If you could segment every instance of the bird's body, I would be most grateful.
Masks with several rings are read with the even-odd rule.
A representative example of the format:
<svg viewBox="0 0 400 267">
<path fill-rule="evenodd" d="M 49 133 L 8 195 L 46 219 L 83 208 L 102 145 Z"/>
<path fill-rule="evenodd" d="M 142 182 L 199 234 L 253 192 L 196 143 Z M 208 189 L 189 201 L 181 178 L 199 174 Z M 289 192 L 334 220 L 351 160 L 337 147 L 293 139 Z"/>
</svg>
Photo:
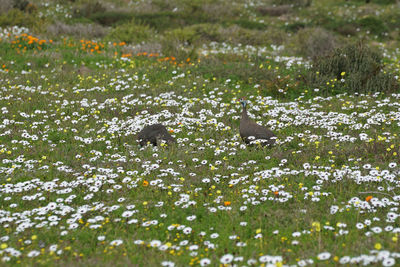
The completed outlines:
<svg viewBox="0 0 400 267">
<path fill-rule="evenodd" d="M 166 128 L 161 124 L 153 124 L 155 125 L 150 125 L 143 128 L 138 134 L 137 139 L 140 145 L 144 146 L 148 143 L 150 143 L 156 146 L 162 142 L 160 141 L 164 141 L 169 144 L 171 143 L 175 143 L 176 142 L 174 138 L 170 135 Z"/>
<path fill-rule="evenodd" d="M 246 144 L 254 144 L 259 143 L 263 146 L 270 146 L 274 144 L 276 137 L 274 133 L 270 130 L 258 124 L 250 119 L 247 113 L 246 105 L 247 103 L 245 100 L 241 99 L 240 102 L 243 108 L 241 117 L 240 124 L 239 132 L 241 137 Z"/>
</svg>

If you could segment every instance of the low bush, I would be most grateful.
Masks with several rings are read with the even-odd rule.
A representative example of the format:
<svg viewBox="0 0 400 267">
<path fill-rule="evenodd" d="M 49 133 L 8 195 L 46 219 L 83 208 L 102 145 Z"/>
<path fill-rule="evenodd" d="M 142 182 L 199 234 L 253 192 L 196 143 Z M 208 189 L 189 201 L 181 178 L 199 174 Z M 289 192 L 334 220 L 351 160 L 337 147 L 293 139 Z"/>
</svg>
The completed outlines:
<svg viewBox="0 0 400 267">
<path fill-rule="evenodd" d="M 191 45 L 195 43 L 195 42 L 199 40 L 203 42 L 215 41 L 219 41 L 221 40 L 219 32 L 219 26 L 212 24 L 195 24 L 197 25 L 186 26 L 188 27 L 174 29 L 166 32 L 165 36 L 167 40 L 176 41 L 182 44 Z"/>
<path fill-rule="evenodd" d="M 321 57 L 330 53 L 333 49 L 337 47 L 337 43 L 335 35 L 329 31 L 319 27 L 314 28 L 308 28 L 302 29 L 297 32 L 295 40 L 296 44 L 296 48 L 297 52 L 309 58 Z"/>
<path fill-rule="evenodd" d="M 305 28 L 306 26 L 306 24 L 302 22 L 293 22 L 295 23 L 291 23 L 284 26 L 284 29 L 288 32 L 296 32 L 300 30 Z"/>
<path fill-rule="evenodd" d="M 384 35 L 382 34 L 389 31 L 387 27 L 382 20 L 374 16 L 369 16 L 364 18 L 363 18 L 358 21 L 358 24 L 363 28 L 370 31 L 372 33 L 378 35 Z"/>
<path fill-rule="evenodd" d="M 399 84 L 392 75 L 383 71 L 382 55 L 371 49 L 362 43 L 359 43 L 336 49 L 329 56 L 315 58 L 309 80 L 311 86 L 320 88 L 325 94 L 336 93 L 342 93 L 347 92 L 352 93 L 356 92 L 361 93 L 384 92 L 389 93 L 399 89 Z"/>
<path fill-rule="evenodd" d="M 236 44 L 251 45 L 261 45 L 266 46 L 264 45 L 270 44 L 273 39 L 270 35 L 268 31 L 264 31 L 247 29 L 240 27 L 236 25 L 231 25 L 233 26 L 221 28 L 220 27 L 219 32 L 223 41 L 230 43 Z"/>
<path fill-rule="evenodd" d="M 312 4 L 312 0 L 272 0 L 273 4 L 278 5 L 289 5 L 301 7 L 307 7 L 311 5 Z"/>
<path fill-rule="evenodd" d="M 107 37 L 111 41 L 119 40 L 128 43 L 139 43 L 147 41 L 156 35 L 155 31 L 149 27 L 149 26 L 134 20 L 129 21 L 131 22 L 119 25 L 111 31 Z"/>
<path fill-rule="evenodd" d="M 95 22 L 99 23 L 104 26 L 111 26 L 117 24 L 121 24 L 128 21 L 132 20 L 134 17 L 134 15 L 130 13 L 117 11 L 107 11 L 105 12 L 101 12 L 95 13 L 89 16 L 88 18 Z"/>
<path fill-rule="evenodd" d="M 354 23 L 343 23 L 340 25 L 336 26 L 336 27 L 334 30 L 338 33 L 345 36 L 352 36 L 356 35 L 357 31 L 357 25 Z"/>
<path fill-rule="evenodd" d="M 5 13 L 1 15 L 0 16 L 0 27 L 12 26 L 16 25 L 18 26 L 22 26 L 30 28 L 34 28 L 41 23 L 41 20 L 36 18 L 31 14 L 24 13 L 24 12 L 18 9 L 12 9 Z"/>
<path fill-rule="evenodd" d="M 260 6 L 256 8 L 256 11 L 263 16 L 267 16 L 265 15 L 272 16 L 280 16 L 286 14 L 290 12 L 292 7 L 289 5 L 282 5 L 280 6 Z"/>
<path fill-rule="evenodd" d="M 233 23 L 243 28 L 254 30 L 265 30 L 267 27 L 267 25 L 263 23 L 258 22 L 249 20 L 247 19 L 240 19 L 233 21 Z"/>
<path fill-rule="evenodd" d="M 30 1 L 24 0 L 13 0 L 13 7 L 22 11 L 24 11 L 29 7 L 27 6 L 32 5 L 28 2 Z"/>
</svg>

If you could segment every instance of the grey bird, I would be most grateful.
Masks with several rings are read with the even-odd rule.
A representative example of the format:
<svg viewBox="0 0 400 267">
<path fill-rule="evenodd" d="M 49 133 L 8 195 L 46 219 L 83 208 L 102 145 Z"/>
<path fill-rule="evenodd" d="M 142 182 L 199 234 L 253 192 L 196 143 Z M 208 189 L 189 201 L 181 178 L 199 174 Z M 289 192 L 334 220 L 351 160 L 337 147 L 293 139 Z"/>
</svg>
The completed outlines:
<svg viewBox="0 0 400 267">
<path fill-rule="evenodd" d="M 148 144 L 149 143 L 155 146 L 159 145 L 163 141 L 164 141 L 168 144 L 174 143 L 176 142 L 174 138 L 170 135 L 166 128 L 161 124 L 155 124 L 144 127 L 138 134 L 137 137 L 138 143 L 139 141 L 140 146 L 144 146 Z"/>
<path fill-rule="evenodd" d="M 247 102 L 244 98 L 240 98 L 239 100 L 243 108 L 241 117 L 240 122 L 240 135 L 243 140 L 247 144 L 259 144 L 263 146 L 272 146 L 275 142 L 276 137 L 274 133 L 270 130 L 258 124 L 250 119 L 247 113 Z"/>
</svg>

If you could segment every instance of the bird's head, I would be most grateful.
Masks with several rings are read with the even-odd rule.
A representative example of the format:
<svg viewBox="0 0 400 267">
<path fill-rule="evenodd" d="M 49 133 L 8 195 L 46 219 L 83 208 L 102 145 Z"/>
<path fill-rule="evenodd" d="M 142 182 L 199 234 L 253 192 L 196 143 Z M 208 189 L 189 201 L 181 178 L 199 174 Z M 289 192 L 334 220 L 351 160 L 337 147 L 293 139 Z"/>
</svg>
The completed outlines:
<svg viewBox="0 0 400 267">
<path fill-rule="evenodd" d="M 244 109 L 246 107 L 247 103 L 247 101 L 245 97 L 242 97 L 238 99 L 240 103 L 243 107 Z"/>
</svg>

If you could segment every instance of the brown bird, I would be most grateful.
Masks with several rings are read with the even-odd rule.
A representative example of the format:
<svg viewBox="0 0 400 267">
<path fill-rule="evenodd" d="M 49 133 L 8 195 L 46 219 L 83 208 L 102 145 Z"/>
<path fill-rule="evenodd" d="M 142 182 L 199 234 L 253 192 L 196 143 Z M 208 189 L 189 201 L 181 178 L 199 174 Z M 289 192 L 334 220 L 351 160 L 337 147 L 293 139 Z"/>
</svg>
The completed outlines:
<svg viewBox="0 0 400 267">
<path fill-rule="evenodd" d="M 275 142 L 276 137 L 274 133 L 270 130 L 258 124 L 250 119 L 247 113 L 247 109 L 246 108 L 247 102 L 244 98 L 240 98 L 239 100 L 243 108 L 240 123 L 240 135 L 243 140 L 246 144 L 256 144 L 258 143 L 263 146 L 272 146 Z"/>
<path fill-rule="evenodd" d="M 145 127 L 138 133 L 137 137 L 138 143 L 139 141 L 140 146 L 144 146 L 149 143 L 153 144 L 155 146 L 159 145 L 162 141 L 164 141 L 168 144 L 174 143 L 176 142 L 174 138 L 170 135 L 166 128 L 161 124 L 153 124 L 155 125 L 150 125 Z"/>
</svg>

